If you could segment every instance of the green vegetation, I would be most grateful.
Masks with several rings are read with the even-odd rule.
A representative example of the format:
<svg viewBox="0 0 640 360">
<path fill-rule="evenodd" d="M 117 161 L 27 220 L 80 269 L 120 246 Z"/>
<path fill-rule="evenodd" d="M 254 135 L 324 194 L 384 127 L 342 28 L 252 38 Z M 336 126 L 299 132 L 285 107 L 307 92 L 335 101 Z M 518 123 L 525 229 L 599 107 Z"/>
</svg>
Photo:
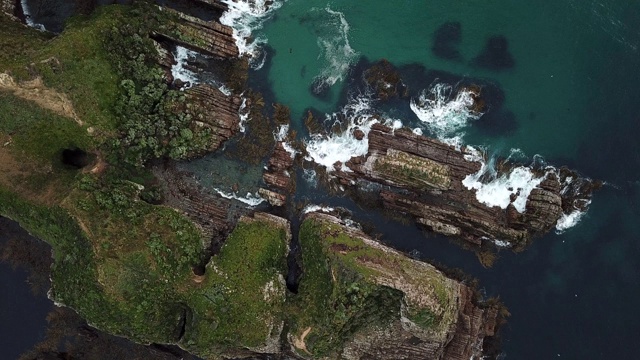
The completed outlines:
<svg viewBox="0 0 640 360">
<path fill-rule="evenodd" d="M 341 226 L 313 218 L 303 221 L 300 232 L 304 273 L 300 283 L 298 298 L 294 300 L 297 308 L 293 316 L 292 333 L 301 336 L 305 331 L 310 330 L 304 340 L 306 351 L 316 356 L 329 356 L 357 333 L 378 324 L 382 326 L 400 318 L 401 312 L 421 328 L 436 336 L 445 336 L 456 315 L 455 291 L 450 280 L 431 266 L 416 262 L 398 253 L 350 235 Z"/>
<path fill-rule="evenodd" d="M 434 189 L 447 190 L 451 182 L 448 166 L 440 164 L 431 160 L 406 153 L 398 150 L 390 149 L 386 155 L 375 160 L 374 169 L 384 174 L 390 179 L 400 184 L 420 189 Z"/>
<path fill-rule="evenodd" d="M 140 6 L 124 16 L 117 25 L 105 33 L 105 46 L 115 67 L 121 78 L 120 84 L 121 94 L 115 107 L 120 123 L 119 129 L 122 137 L 114 142 L 114 149 L 122 149 L 121 155 L 125 162 L 138 166 L 142 165 L 149 159 L 167 156 L 176 159 L 182 159 L 205 149 L 211 136 L 210 129 L 197 127 L 191 120 L 191 116 L 187 113 L 184 93 L 177 90 L 169 89 L 163 71 L 158 64 L 158 55 L 152 40 L 148 36 L 152 31 L 162 28 L 162 24 L 168 22 L 167 16 L 154 7 Z"/>
<path fill-rule="evenodd" d="M 198 291 L 193 292 L 189 299 L 189 303 L 193 310 L 193 320 L 182 343 L 199 354 L 243 348 L 258 349 L 265 346 L 269 338 L 277 344 L 284 319 L 284 305 L 286 289 L 284 281 L 286 274 L 287 237 L 286 228 L 279 224 L 265 220 L 244 219 L 240 221 L 225 243 L 219 255 L 214 256 L 207 268 L 206 277 Z"/>
<path fill-rule="evenodd" d="M 299 237 L 302 249 L 304 274 L 301 280 L 295 306 L 292 333 L 301 336 L 308 328 L 312 328 L 304 340 L 307 351 L 315 356 L 328 356 L 338 349 L 356 332 L 370 325 L 382 325 L 399 318 L 403 294 L 397 290 L 372 283 L 360 271 L 344 261 L 339 253 L 330 250 L 334 243 L 331 237 L 327 236 L 326 225 L 312 220 L 307 220 L 302 224 Z M 348 237 L 339 231 L 340 236 Z"/>
</svg>

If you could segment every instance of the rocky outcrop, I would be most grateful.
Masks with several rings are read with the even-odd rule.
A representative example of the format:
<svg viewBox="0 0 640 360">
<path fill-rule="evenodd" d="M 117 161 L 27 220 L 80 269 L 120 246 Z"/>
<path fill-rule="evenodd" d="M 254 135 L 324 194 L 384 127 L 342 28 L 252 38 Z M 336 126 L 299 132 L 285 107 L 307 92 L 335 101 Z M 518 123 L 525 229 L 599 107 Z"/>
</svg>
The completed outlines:
<svg viewBox="0 0 640 360">
<path fill-rule="evenodd" d="M 295 184 L 291 176 L 292 172 L 290 172 L 292 168 L 294 160 L 290 153 L 284 148 L 285 141 L 278 141 L 270 158 L 266 169 L 263 174 L 263 180 L 270 190 L 261 189 L 261 193 L 273 206 L 281 206 L 285 205 L 287 197 L 295 189 Z"/>
<path fill-rule="evenodd" d="M 16 21 L 19 19 L 16 16 L 17 12 L 16 5 L 20 3 L 19 2 L 14 0 L 1 0 L 0 3 L 0 10 L 4 15 L 8 16 L 11 20 Z"/>
<path fill-rule="evenodd" d="M 411 259 L 400 253 L 376 242 L 357 228 L 350 226 L 335 216 L 318 212 L 307 214 L 305 222 L 312 221 L 320 233 L 325 251 L 329 259 L 328 264 L 336 291 L 346 268 L 358 272 L 366 281 L 402 293 L 402 298 L 399 312 L 389 320 L 380 322 L 381 313 L 377 313 L 353 333 L 336 353 L 336 357 L 346 359 L 395 359 L 399 360 L 436 359 L 462 359 L 479 358 L 486 354 L 483 348 L 495 334 L 499 317 L 499 305 L 480 304 L 477 300 L 474 290 L 459 281 L 449 278 L 431 265 Z M 306 343 L 299 339 L 293 346 L 310 352 L 313 343 Z M 321 331 L 310 322 L 306 335 Z M 367 316 L 364 312 L 349 320 L 353 323 L 361 323 L 358 316 Z M 386 311 L 393 311 L 394 303 L 387 301 L 385 307 Z M 309 246 L 301 239 L 303 258 L 305 250 L 309 251 Z M 369 300 L 368 306 L 375 306 L 376 301 Z M 365 284 L 357 283 L 356 288 L 363 288 Z M 315 279 L 316 273 L 305 275 Z M 301 289 L 305 287 L 303 274 Z M 332 310 L 326 309 L 329 316 Z M 336 332 L 336 338 L 341 334 Z"/>
<path fill-rule="evenodd" d="M 466 188 L 462 182 L 468 175 L 477 174 L 483 164 L 473 157 L 472 152 L 466 149 L 458 150 L 442 142 L 415 134 L 407 129 L 394 130 L 376 123 L 369 134 L 369 150 L 366 156 L 352 158 L 346 165 L 352 171 L 339 171 L 335 173 L 341 185 L 357 190 L 363 182 L 387 185 L 377 189 L 381 204 L 384 208 L 413 216 L 416 222 L 437 233 L 459 237 L 477 245 L 488 239 L 506 241 L 515 246 L 522 245 L 532 237 L 550 231 L 563 214 L 568 214 L 569 208 L 585 208 L 591 195 L 591 191 L 598 186 L 590 180 L 579 178 L 576 174 L 565 169 L 558 171 L 537 170 L 546 178 L 529 194 L 524 213 L 517 212 L 513 203 L 515 196 L 511 198 L 512 203 L 505 209 L 485 205 L 476 198 L 475 190 Z M 502 164 L 497 176 L 508 173 L 516 166 L 512 164 Z M 568 184 L 577 188 L 569 191 L 565 184 L 572 175 L 574 180 Z"/>
<path fill-rule="evenodd" d="M 163 190 L 165 204 L 182 212 L 202 230 L 206 241 L 212 241 L 205 246 L 211 246 L 213 254 L 221 247 L 238 218 L 249 211 L 245 209 L 234 207 L 231 201 L 209 193 L 199 187 L 195 181 L 191 178 L 190 174 L 176 170 L 171 163 L 153 167 L 153 173 L 158 179 Z"/>
<path fill-rule="evenodd" d="M 379 100 L 384 101 L 397 96 L 403 96 L 406 89 L 402 82 L 400 75 L 393 65 L 388 61 L 383 59 L 372 66 L 363 73 L 364 80 L 377 96 Z"/>
<path fill-rule="evenodd" d="M 197 127 L 206 128 L 210 130 L 211 138 L 209 142 L 208 150 L 213 151 L 217 149 L 227 140 L 236 134 L 240 129 L 240 120 L 238 112 L 243 100 L 238 96 L 225 94 L 217 88 L 207 84 L 199 84 L 186 90 L 187 100 L 190 106 L 186 112 L 190 113 Z"/>
<path fill-rule="evenodd" d="M 220 58 L 233 58 L 238 57 L 239 52 L 233 37 L 233 29 L 216 21 L 205 21 L 165 7 L 162 9 L 175 15 L 177 20 L 165 30 L 160 30 L 153 35 L 158 38 L 164 38 L 169 40 L 173 43 L 187 47 L 197 51 L 200 53 Z"/>
</svg>

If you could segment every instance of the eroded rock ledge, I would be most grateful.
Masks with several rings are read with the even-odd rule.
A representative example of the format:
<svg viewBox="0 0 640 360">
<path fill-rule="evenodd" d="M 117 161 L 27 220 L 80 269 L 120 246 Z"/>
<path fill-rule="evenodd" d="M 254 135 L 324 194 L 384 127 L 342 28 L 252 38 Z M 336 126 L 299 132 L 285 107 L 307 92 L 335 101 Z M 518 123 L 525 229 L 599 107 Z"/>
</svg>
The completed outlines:
<svg viewBox="0 0 640 360">
<path fill-rule="evenodd" d="M 309 312 L 325 311 L 330 320 L 323 322 L 317 319 L 298 318 L 292 335 L 299 355 L 318 355 L 327 345 L 322 330 L 331 331 L 333 339 L 346 335 L 344 344 L 339 348 L 324 353 L 326 358 L 363 359 L 468 359 L 484 355 L 483 346 L 495 335 L 499 310 L 497 305 L 487 306 L 478 303 L 472 289 L 462 283 L 448 277 L 431 265 L 410 258 L 373 240 L 357 228 L 349 226 L 333 215 L 317 212 L 306 215 L 300 234 L 303 256 L 304 273 L 300 286 L 300 297 L 309 298 L 312 294 L 331 298 L 325 303 L 341 309 L 345 305 L 332 295 L 314 294 L 323 272 L 329 275 L 333 292 L 346 286 L 348 294 L 362 300 L 348 300 L 345 311 L 347 318 L 343 328 L 335 325 L 340 320 L 331 317 L 336 309 L 313 309 L 324 300 L 315 299 L 316 304 L 309 304 Z M 318 247 L 326 258 L 328 268 L 323 270 L 316 267 L 314 256 L 318 256 Z M 365 309 L 358 309 L 361 304 Z"/>
<path fill-rule="evenodd" d="M 586 210 L 592 191 L 600 185 L 588 179 L 580 178 L 576 173 L 565 168 L 552 171 L 541 169 L 536 170 L 545 178 L 527 197 L 525 212 L 519 213 L 514 206 L 514 196 L 506 209 L 488 206 L 477 200 L 475 190 L 470 190 L 461 183 L 469 175 L 478 173 L 482 166 L 481 162 L 473 159 L 472 152 L 464 148 L 460 151 L 440 141 L 415 134 L 407 129 L 394 130 L 376 123 L 369 134 L 369 150 L 367 156 L 355 157 L 346 163 L 349 169 L 335 172 L 339 183 L 356 191 L 364 185 L 374 183 L 379 185 L 376 191 L 382 207 L 389 210 L 411 215 L 416 222 L 435 232 L 464 239 L 479 246 L 486 240 L 500 240 L 512 246 L 522 246 L 534 236 L 543 234 L 551 230 L 562 216 L 577 210 Z M 509 173 L 516 165 L 504 163 L 498 168 L 498 176 Z"/>
</svg>

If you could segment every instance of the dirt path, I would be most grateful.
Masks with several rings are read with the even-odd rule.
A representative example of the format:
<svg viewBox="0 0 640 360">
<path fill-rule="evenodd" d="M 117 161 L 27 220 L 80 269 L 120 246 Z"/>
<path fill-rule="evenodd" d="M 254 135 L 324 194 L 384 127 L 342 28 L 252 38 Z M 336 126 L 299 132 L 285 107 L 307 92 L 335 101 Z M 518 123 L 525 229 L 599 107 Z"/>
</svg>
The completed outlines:
<svg viewBox="0 0 640 360">
<path fill-rule="evenodd" d="M 7 73 L 0 73 L 0 90 L 5 90 L 10 91 L 16 96 L 26 100 L 32 101 L 41 107 L 51 110 L 59 115 L 74 119 L 81 127 L 83 123 L 76 114 L 74 109 L 72 103 L 66 95 L 45 87 L 40 76 L 32 80 L 18 83 Z"/>
<path fill-rule="evenodd" d="M 312 329 L 312 327 L 308 327 L 302 334 L 300 338 L 294 338 L 294 346 L 299 349 L 311 355 L 311 353 L 307 350 L 305 342 L 305 339 Z"/>
</svg>

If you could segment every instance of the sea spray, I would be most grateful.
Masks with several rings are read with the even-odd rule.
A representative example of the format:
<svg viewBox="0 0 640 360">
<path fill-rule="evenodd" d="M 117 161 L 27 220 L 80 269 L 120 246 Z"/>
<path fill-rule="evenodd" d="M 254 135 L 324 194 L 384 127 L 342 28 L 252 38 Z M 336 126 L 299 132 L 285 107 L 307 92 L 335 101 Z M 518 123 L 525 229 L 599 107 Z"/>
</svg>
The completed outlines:
<svg viewBox="0 0 640 360">
<path fill-rule="evenodd" d="M 454 87 L 450 85 L 441 83 L 436 83 L 428 89 L 423 90 L 417 99 L 412 99 L 409 106 L 418 118 L 425 126 L 429 132 L 440 140 L 459 149 L 463 144 L 462 138 L 465 134 L 461 130 L 472 120 L 477 120 L 483 115 L 473 110 L 474 102 L 474 97 L 478 95 L 471 89 L 463 88 L 454 94 Z"/>
<path fill-rule="evenodd" d="M 558 220 L 556 224 L 556 234 L 562 234 L 567 230 L 577 225 L 585 214 L 585 212 L 577 209 L 568 214 L 564 213 L 562 215 Z"/>
<path fill-rule="evenodd" d="M 291 158 L 294 158 L 297 153 L 297 152 L 287 141 L 286 142 L 289 129 L 289 125 L 285 124 L 280 126 L 277 131 L 274 132 L 274 140 L 277 142 L 282 142 L 283 148 L 290 154 Z"/>
<path fill-rule="evenodd" d="M 45 25 L 34 22 L 28 5 L 27 0 L 21 0 L 21 5 L 23 14 L 25 18 L 25 21 L 28 26 L 36 29 L 40 31 L 46 31 Z"/>
<path fill-rule="evenodd" d="M 256 0 L 221 0 L 229 7 L 220 18 L 221 23 L 230 27 L 233 29 L 233 36 L 240 56 L 249 56 L 252 68 L 257 69 L 261 68 L 265 61 L 264 55 L 260 49 L 261 45 L 266 44 L 267 41 L 265 37 L 259 36 L 252 38 L 252 34 L 263 26 L 264 21 L 270 17 L 274 11 L 281 7 L 284 1 Z"/>
<path fill-rule="evenodd" d="M 320 134 L 312 134 L 310 139 L 306 143 L 306 148 L 309 155 L 314 161 L 320 165 L 325 166 L 328 171 L 333 171 L 335 162 L 340 162 L 344 163 L 355 156 L 365 155 L 368 151 L 368 134 L 373 124 L 380 122 L 379 118 L 373 116 L 371 107 L 373 99 L 367 94 L 363 94 L 351 99 L 341 112 L 327 115 L 327 121 L 331 121 L 335 124 L 339 124 L 343 126 L 344 130 L 338 133 L 333 133 L 328 135 Z M 364 137 L 359 141 L 354 134 L 355 130 L 363 131 Z M 347 167 L 342 168 L 348 171 Z"/>
<path fill-rule="evenodd" d="M 462 183 L 467 189 L 476 191 L 475 195 L 478 201 L 490 207 L 497 206 L 505 210 L 512 202 L 517 211 L 521 213 L 525 212 L 527 200 L 532 190 L 537 187 L 546 177 L 548 173 L 556 170 L 550 167 L 544 176 L 538 177 L 535 175 L 530 167 L 520 166 L 513 168 L 509 173 L 498 175 L 495 166 L 495 159 L 493 156 L 487 163 L 478 150 L 469 146 L 466 150 L 465 160 L 470 161 L 481 162 L 481 169 L 476 173 L 467 175 Z M 511 201 L 514 196 L 515 200 Z"/>
<path fill-rule="evenodd" d="M 239 121 L 239 129 L 241 133 L 244 133 L 246 129 L 246 125 L 250 119 L 249 117 L 250 113 L 250 110 L 247 105 L 247 98 L 241 95 L 242 99 L 242 101 L 238 111 Z"/>
<path fill-rule="evenodd" d="M 241 197 L 234 193 L 228 193 L 221 190 L 217 188 L 213 188 L 217 193 L 224 198 L 229 199 L 233 199 L 244 203 L 248 205 L 253 207 L 258 205 L 265 200 L 257 194 L 252 194 L 248 191 L 245 197 Z"/>
<path fill-rule="evenodd" d="M 332 86 L 338 81 L 343 80 L 349 69 L 359 55 L 351 46 L 348 39 L 350 27 L 342 12 L 332 10 L 329 6 L 324 9 L 312 9 L 312 11 L 319 12 L 330 15 L 327 20 L 325 16 L 320 17 L 321 34 L 318 38 L 317 43 L 320 50 L 320 54 L 318 58 L 323 60 L 322 70 L 314 79 L 314 92 L 321 93 L 323 90 Z"/>
<path fill-rule="evenodd" d="M 176 63 L 171 68 L 171 73 L 175 82 L 175 80 L 179 80 L 185 83 L 187 83 L 190 85 L 184 86 L 181 90 L 186 89 L 198 83 L 198 79 L 195 73 L 185 67 L 189 58 L 196 57 L 197 53 L 186 48 L 181 46 L 176 46 L 176 50 L 174 56 Z"/>
</svg>

